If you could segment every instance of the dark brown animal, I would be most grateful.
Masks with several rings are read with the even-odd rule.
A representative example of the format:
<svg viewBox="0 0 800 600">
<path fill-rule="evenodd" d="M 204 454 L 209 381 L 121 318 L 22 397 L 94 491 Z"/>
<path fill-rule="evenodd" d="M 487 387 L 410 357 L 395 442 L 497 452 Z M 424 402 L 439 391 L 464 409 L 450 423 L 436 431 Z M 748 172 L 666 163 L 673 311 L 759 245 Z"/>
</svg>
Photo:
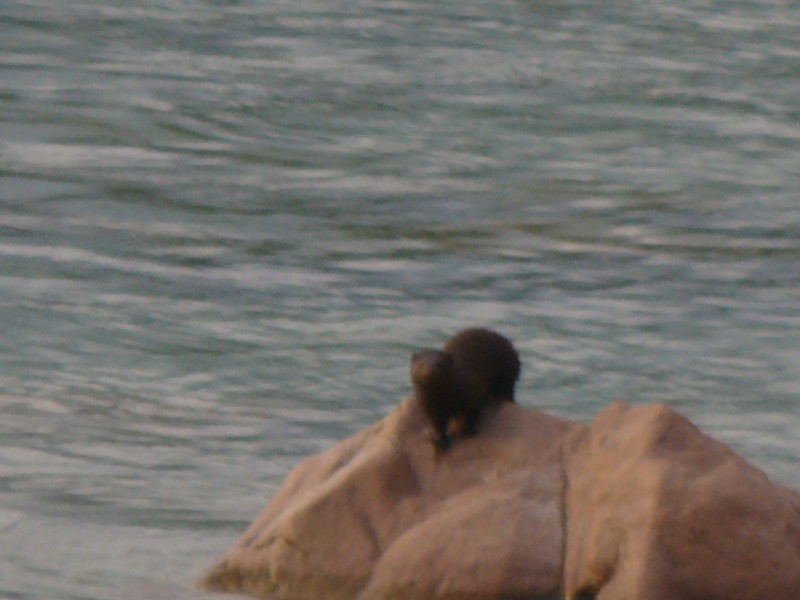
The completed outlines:
<svg viewBox="0 0 800 600">
<path fill-rule="evenodd" d="M 450 425 L 455 422 L 461 436 L 475 435 L 481 415 L 489 407 L 504 401 L 514 402 L 514 389 L 521 369 L 518 354 L 509 340 L 498 333 L 485 328 L 469 328 L 458 333 L 447 341 L 443 350 L 427 349 L 412 354 L 410 372 L 415 397 L 434 430 L 434 446 L 442 452 L 451 446 Z"/>
</svg>

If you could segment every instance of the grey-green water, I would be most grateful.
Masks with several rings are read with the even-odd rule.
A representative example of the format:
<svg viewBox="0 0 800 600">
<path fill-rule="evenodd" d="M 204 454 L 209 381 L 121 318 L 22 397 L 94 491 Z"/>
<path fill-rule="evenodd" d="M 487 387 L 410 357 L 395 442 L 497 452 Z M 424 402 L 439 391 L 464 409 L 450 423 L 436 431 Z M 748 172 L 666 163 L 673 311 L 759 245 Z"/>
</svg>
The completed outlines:
<svg viewBox="0 0 800 600">
<path fill-rule="evenodd" d="M 191 582 L 238 535 L 301 457 L 377 420 L 408 392 L 407 357 L 415 346 L 437 344 L 461 326 L 478 323 L 496 327 L 515 339 L 524 360 L 520 402 L 583 421 L 613 399 L 668 402 L 782 482 L 800 487 L 800 5 L 791 2 L 667 0 L 640 3 L 506 0 L 380 1 L 352 0 L 150 0 L 146 2 L 3 0 L 0 14 L 0 598 L 77 599 L 192 597 Z"/>
</svg>

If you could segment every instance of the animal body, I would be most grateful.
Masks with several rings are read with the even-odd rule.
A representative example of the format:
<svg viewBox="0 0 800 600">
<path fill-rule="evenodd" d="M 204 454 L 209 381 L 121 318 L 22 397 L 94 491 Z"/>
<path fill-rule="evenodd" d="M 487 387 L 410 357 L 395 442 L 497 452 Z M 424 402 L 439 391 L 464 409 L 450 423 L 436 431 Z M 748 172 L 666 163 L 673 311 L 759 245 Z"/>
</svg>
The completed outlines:
<svg viewBox="0 0 800 600">
<path fill-rule="evenodd" d="M 518 354 L 510 340 L 495 331 L 483 328 L 470 328 L 461 331 L 449 339 L 442 350 L 426 349 L 413 354 L 410 363 L 410 373 L 415 397 L 432 428 L 434 445 L 438 451 L 446 451 L 452 443 L 450 435 L 451 423 L 455 423 L 461 435 L 468 436 L 476 434 L 481 415 L 490 407 L 504 401 L 514 402 L 514 391 L 521 367 Z"/>
</svg>

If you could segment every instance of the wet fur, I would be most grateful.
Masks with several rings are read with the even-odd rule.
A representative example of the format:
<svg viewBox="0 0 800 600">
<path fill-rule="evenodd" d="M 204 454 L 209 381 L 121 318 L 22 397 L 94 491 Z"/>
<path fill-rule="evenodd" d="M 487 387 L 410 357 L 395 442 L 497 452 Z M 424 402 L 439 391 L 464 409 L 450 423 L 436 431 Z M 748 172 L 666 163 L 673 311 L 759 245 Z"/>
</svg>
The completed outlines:
<svg viewBox="0 0 800 600">
<path fill-rule="evenodd" d="M 488 329 L 474 328 L 461 331 L 447 341 L 443 350 L 426 349 L 411 355 L 410 372 L 415 396 L 433 431 L 433 442 L 437 451 L 446 451 L 451 445 L 450 429 L 453 424 L 462 436 L 476 435 L 481 414 L 490 406 L 505 401 L 514 402 L 514 388 L 520 372 L 519 357 L 511 342 L 501 335 Z"/>
</svg>

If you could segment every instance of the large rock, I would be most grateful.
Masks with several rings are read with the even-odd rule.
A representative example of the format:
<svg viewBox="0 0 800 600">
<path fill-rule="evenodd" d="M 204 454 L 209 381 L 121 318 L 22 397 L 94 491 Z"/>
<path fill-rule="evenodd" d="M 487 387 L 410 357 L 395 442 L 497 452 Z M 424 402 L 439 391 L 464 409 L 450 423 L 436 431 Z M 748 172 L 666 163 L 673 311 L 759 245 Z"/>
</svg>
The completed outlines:
<svg viewBox="0 0 800 600">
<path fill-rule="evenodd" d="M 426 422 L 414 402 L 406 401 L 380 423 L 305 461 L 293 471 L 271 503 L 199 583 L 208 589 L 251 593 L 286 600 L 318 598 L 407 599 L 506 598 L 593 600 L 751 600 L 765 598 L 800 600 L 800 494 L 776 485 L 724 446 L 701 433 L 683 417 L 662 406 L 632 408 L 616 403 L 599 414 L 591 429 L 506 402 L 482 421 L 479 436 L 457 441 L 452 449 L 437 458 L 433 451 Z"/>
<path fill-rule="evenodd" d="M 201 581 L 201 585 L 212 590 L 239 591 L 285 599 L 335 598 L 436 598 L 501 597 L 556 598 L 562 577 L 563 537 L 563 474 L 559 451 L 566 434 L 579 426 L 507 402 L 483 420 L 480 435 L 457 441 L 448 452 L 435 457 L 427 424 L 415 402 L 407 401 L 378 424 L 301 463 L 288 478 L 272 502 Z"/>
<path fill-rule="evenodd" d="M 567 598 L 579 600 L 757 600 L 773 599 L 800 600 L 800 493 L 770 482 L 764 473 L 745 462 L 725 445 L 701 433 L 691 422 L 664 406 L 632 408 L 617 402 L 599 414 L 590 430 L 583 430 L 568 441 L 565 456 L 569 483 L 567 497 L 567 550 L 565 560 L 565 589 Z"/>
</svg>

